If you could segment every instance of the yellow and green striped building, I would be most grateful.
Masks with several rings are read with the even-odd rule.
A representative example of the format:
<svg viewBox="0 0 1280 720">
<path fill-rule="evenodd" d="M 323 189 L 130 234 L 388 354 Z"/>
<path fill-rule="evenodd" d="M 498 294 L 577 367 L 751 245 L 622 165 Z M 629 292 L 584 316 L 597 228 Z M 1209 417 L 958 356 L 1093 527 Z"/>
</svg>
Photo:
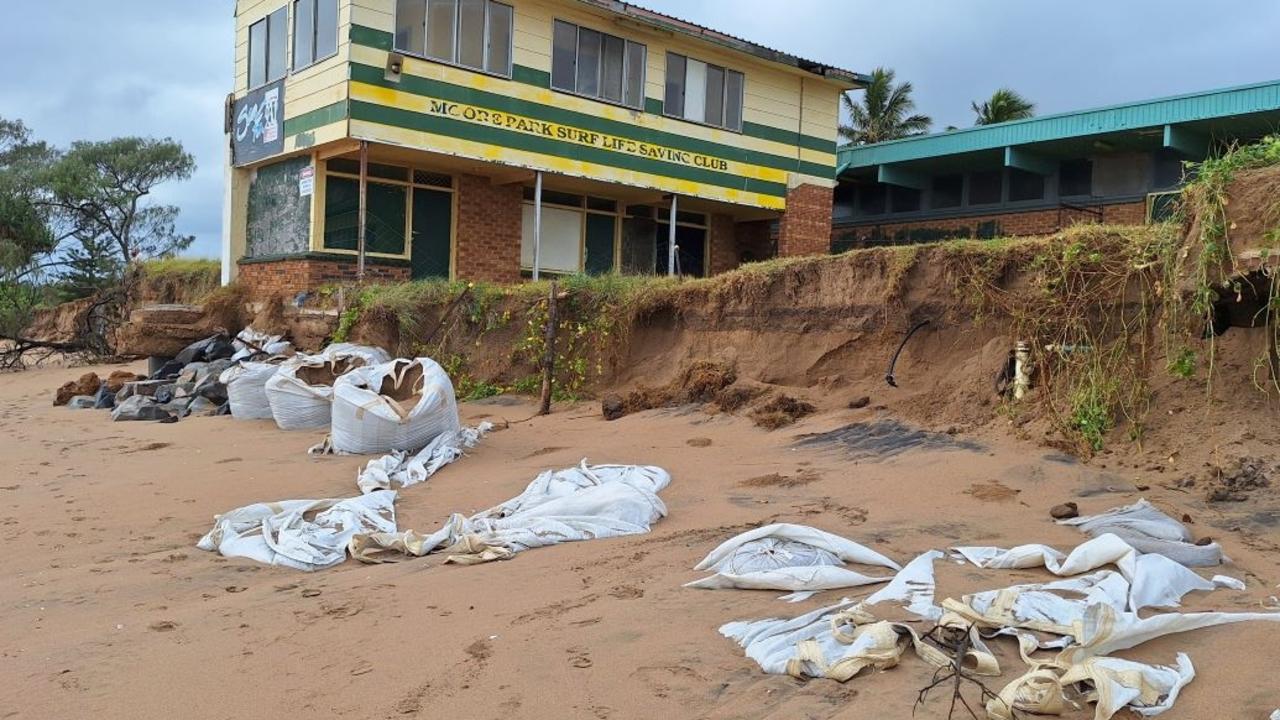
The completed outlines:
<svg viewBox="0 0 1280 720">
<path fill-rule="evenodd" d="M 858 86 L 861 77 L 621 2 L 581 0 L 237 0 L 235 89 L 227 101 L 228 160 L 223 258 L 224 275 L 293 292 L 354 275 L 359 267 L 372 277 L 444 277 L 512 282 L 535 271 L 711 274 L 766 256 L 823 252 L 829 245 L 840 93 Z M 667 254 L 672 239 L 677 247 L 674 269 Z"/>
</svg>

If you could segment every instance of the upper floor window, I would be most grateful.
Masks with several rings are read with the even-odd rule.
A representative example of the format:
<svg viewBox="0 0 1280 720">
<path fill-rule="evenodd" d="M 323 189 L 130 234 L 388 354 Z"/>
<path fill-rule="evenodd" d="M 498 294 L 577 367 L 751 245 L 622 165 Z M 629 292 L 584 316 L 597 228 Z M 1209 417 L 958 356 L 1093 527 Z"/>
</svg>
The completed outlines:
<svg viewBox="0 0 1280 720">
<path fill-rule="evenodd" d="M 285 5 L 261 20 L 251 25 L 249 29 L 249 63 L 248 84 L 251 89 L 283 78 L 286 73 L 286 54 L 288 9 Z"/>
<path fill-rule="evenodd" d="M 643 107 L 646 49 L 645 45 L 556 19 L 553 36 L 552 83 L 553 88 L 626 105 L 635 108 Z"/>
<path fill-rule="evenodd" d="M 292 68 L 298 70 L 311 65 L 336 53 L 337 49 L 338 0 L 294 0 L 294 38 Z"/>
<path fill-rule="evenodd" d="M 663 112 L 668 115 L 741 132 L 743 112 L 744 74 L 678 54 L 668 52 L 667 57 L 666 90 Z"/>
<path fill-rule="evenodd" d="M 511 6 L 490 0 L 397 0 L 395 46 L 397 50 L 424 56 L 436 60 L 505 76 L 511 76 L 513 23 L 513 10 Z"/>
</svg>

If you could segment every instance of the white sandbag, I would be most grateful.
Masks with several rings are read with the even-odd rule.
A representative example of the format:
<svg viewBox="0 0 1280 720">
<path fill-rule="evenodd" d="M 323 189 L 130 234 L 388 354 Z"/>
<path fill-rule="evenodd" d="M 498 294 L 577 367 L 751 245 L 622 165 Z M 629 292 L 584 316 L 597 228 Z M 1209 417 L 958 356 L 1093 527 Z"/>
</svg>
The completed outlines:
<svg viewBox="0 0 1280 720">
<path fill-rule="evenodd" d="M 196 546 L 203 550 L 216 551 L 227 557 L 245 557 L 259 562 L 307 571 L 322 569 L 343 563 L 351 536 L 361 532 L 394 532 L 396 528 L 394 509 L 395 491 L 384 491 L 343 500 L 294 500 L 250 505 L 215 517 L 214 527 Z"/>
<path fill-rule="evenodd" d="M 427 536 L 416 532 L 363 534 L 352 538 L 351 555 L 366 562 L 379 562 L 444 551 L 449 554 L 448 561 L 468 564 L 506 558 L 528 549 L 569 542 L 647 533 L 653 523 L 666 515 L 666 508 L 657 494 L 670 483 L 670 475 L 663 469 L 650 466 L 610 465 L 588 466 L 585 460 L 577 467 L 541 473 L 519 496 L 486 511 L 467 517 L 454 513 L 438 531 Z"/>
<path fill-rule="evenodd" d="M 865 599 L 860 605 L 868 607 L 884 602 L 902 603 L 906 610 L 924 619 L 937 621 L 941 616 L 943 610 L 934 603 L 935 581 L 933 562 L 946 556 L 940 551 L 932 550 L 921 554 L 908 563 L 902 570 L 898 572 L 888 585 Z"/>
<path fill-rule="evenodd" d="M 379 349 L 347 344 L 331 346 L 319 355 L 300 355 L 282 363 L 278 372 L 267 381 L 265 389 L 273 417 L 280 428 L 286 430 L 304 430 L 330 427 L 334 386 L 338 378 L 355 369 L 385 362 L 386 353 Z"/>
<path fill-rule="evenodd" d="M 292 344 L 284 340 L 282 335 L 271 335 L 257 331 L 250 327 L 246 327 L 231 341 L 236 353 L 230 358 L 234 361 L 240 361 L 261 353 L 271 356 L 289 353 L 293 348 Z"/>
<path fill-rule="evenodd" d="M 417 452 L 442 433 L 461 431 L 454 390 L 447 373 L 435 362 L 424 357 L 414 360 L 399 359 L 388 363 L 352 370 L 338 379 L 333 390 L 331 445 L 333 451 L 352 454 L 381 454 L 396 451 Z"/>
<path fill-rule="evenodd" d="M 1221 548 L 1216 542 L 1203 545 L 1194 545 L 1192 534 L 1182 523 L 1162 512 L 1144 499 L 1140 499 L 1137 503 L 1109 510 L 1100 514 L 1059 520 L 1059 524 L 1074 526 L 1092 537 L 1110 533 L 1123 539 L 1139 552 L 1161 554 L 1187 567 L 1203 567 L 1221 564 L 1225 561 Z"/>
<path fill-rule="evenodd" d="M 889 581 L 891 577 L 870 577 L 843 567 L 846 562 L 878 566 L 899 570 L 900 566 L 882 555 L 853 541 L 815 528 L 800 525 L 781 523 L 750 530 L 727 540 L 711 552 L 694 570 L 715 570 L 713 575 L 688 583 L 686 587 L 709 589 L 727 588 L 814 591 L 866 585 Z"/>
<path fill-rule="evenodd" d="M 266 391 L 266 383 L 279 370 L 279 365 L 259 362 L 244 362 L 229 368 L 220 375 L 219 381 L 226 385 L 230 411 L 233 417 L 240 420 L 259 419 L 273 419 L 272 409 Z"/>
<path fill-rule="evenodd" d="M 406 453 L 397 451 L 371 461 L 357 473 L 357 486 L 363 494 L 381 490 L 405 488 L 425 481 L 442 467 L 453 462 L 462 456 L 465 450 L 475 447 L 479 440 L 493 428 L 492 423 L 483 422 L 475 428 L 464 428 L 457 432 L 448 432 L 440 434 L 414 456 L 410 457 Z"/>
<path fill-rule="evenodd" d="M 1094 720 L 1108 720 L 1125 707 L 1142 716 L 1156 716 L 1172 708 L 1182 688 L 1195 677 L 1194 668 L 1186 654 L 1178 653 L 1175 667 L 1151 665 L 1114 658 L 1091 658 L 1062 672 L 1049 667 L 1040 667 L 1009 683 L 997 696 L 990 699 L 986 705 L 988 720 L 1014 720 L 1014 711 L 1032 715 L 1061 715 L 1067 709 L 1064 687 L 1080 683 L 1090 688 L 1085 694 L 1085 700 L 1096 704 Z"/>
</svg>

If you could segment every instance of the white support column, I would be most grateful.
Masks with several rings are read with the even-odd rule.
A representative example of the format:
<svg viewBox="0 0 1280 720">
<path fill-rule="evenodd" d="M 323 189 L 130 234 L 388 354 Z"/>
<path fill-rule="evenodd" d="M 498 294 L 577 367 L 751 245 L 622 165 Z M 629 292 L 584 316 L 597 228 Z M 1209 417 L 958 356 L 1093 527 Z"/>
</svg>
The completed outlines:
<svg viewBox="0 0 1280 720">
<path fill-rule="evenodd" d="M 676 238 L 678 199 L 676 195 L 672 193 L 669 223 L 668 254 L 668 276 L 676 276 L 675 260 L 676 256 Z"/>
<path fill-rule="evenodd" d="M 222 219 L 220 256 L 221 264 L 221 285 L 228 285 L 232 280 L 232 268 L 237 259 L 233 257 L 232 244 L 233 209 L 233 184 L 235 173 L 231 148 L 231 133 L 226 133 L 225 140 L 224 193 Z"/>
<path fill-rule="evenodd" d="M 365 276 L 366 254 L 367 206 L 367 187 L 368 145 L 367 141 L 361 141 L 359 160 L 359 185 L 357 261 L 357 280 L 362 282 Z"/>
<path fill-rule="evenodd" d="M 534 230 L 533 264 L 532 269 L 532 278 L 535 282 L 540 278 L 540 258 L 542 223 L 542 199 L 543 173 L 539 171 L 535 175 L 534 221 L 535 225 Z"/>
</svg>

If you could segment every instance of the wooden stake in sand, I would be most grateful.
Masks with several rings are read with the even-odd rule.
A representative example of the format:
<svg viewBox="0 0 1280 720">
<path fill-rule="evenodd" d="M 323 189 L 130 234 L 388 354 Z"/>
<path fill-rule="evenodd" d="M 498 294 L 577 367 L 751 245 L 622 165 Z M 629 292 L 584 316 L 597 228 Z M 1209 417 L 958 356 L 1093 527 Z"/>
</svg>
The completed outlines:
<svg viewBox="0 0 1280 720">
<path fill-rule="evenodd" d="M 545 332 L 545 350 L 543 362 L 543 380 L 541 392 L 541 398 L 540 415 L 548 415 L 551 411 L 551 400 L 555 361 L 555 339 L 558 322 L 557 311 L 557 282 L 552 279 L 548 300 L 548 316 Z"/>
</svg>

